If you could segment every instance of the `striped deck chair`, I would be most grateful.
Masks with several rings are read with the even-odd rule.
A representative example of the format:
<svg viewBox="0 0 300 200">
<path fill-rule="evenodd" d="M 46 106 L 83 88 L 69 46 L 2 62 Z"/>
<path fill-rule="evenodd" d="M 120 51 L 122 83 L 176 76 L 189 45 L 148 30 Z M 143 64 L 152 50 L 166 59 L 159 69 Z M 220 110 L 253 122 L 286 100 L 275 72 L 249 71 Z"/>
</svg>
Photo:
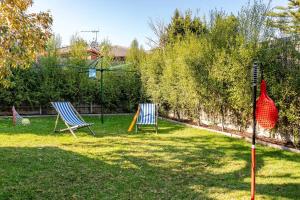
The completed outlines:
<svg viewBox="0 0 300 200">
<path fill-rule="evenodd" d="M 62 132 L 63 131 L 69 130 L 74 137 L 76 137 L 74 130 L 85 127 L 87 127 L 94 136 L 96 134 L 91 130 L 90 126 L 94 124 L 88 123 L 86 123 L 70 102 L 51 102 L 52 105 L 57 112 L 58 113 L 56 121 L 54 130 L 55 132 L 58 131 Z M 61 118 L 67 127 L 68 128 L 57 130 L 56 130 L 59 118 L 60 117 Z"/>
<path fill-rule="evenodd" d="M 157 124 L 158 112 L 157 105 L 156 105 L 152 103 L 145 103 L 143 104 L 139 104 L 139 110 L 140 110 L 137 121 L 136 126 L 136 132 L 140 129 L 142 125 L 153 125 L 155 126 L 156 134 L 158 130 L 158 122 Z"/>
<path fill-rule="evenodd" d="M 27 121 L 27 124 L 31 124 L 30 123 L 29 119 L 25 118 L 22 117 L 16 110 L 14 106 L 12 108 L 13 119 L 12 117 L 13 123 L 14 126 L 19 125 L 23 125 L 22 121 L 24 120 L 22 119 L 27 119 L 28 123 Z M 25 123 L 24 125 L 26 125 Z"/>
</svg>

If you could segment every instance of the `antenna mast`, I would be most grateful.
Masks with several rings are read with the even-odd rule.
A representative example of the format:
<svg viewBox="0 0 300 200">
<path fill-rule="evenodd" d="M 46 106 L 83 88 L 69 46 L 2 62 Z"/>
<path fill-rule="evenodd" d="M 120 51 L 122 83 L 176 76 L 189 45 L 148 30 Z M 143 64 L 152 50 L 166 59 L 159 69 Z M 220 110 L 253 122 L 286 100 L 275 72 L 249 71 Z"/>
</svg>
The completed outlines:
<svg viewBox="0 0 300 200">
<path fill-rule="evenodd" d="M 80 32 L 91 33 L 95 34 L 95 38 L 94 36 L 92 43 L 91 41 L 91 46 L 94 47 L 98 46 L 98 39 L 97 41 L 98 37 L 99 30 L 85 30 Z"/>
</svg>

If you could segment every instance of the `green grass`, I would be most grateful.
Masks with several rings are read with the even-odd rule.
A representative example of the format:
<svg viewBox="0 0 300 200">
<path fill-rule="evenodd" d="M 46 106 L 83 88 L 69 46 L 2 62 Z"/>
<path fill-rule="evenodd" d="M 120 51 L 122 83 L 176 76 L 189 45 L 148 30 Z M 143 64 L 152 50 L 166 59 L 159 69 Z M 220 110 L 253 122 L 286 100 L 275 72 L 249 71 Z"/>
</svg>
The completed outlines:
<svg viewBox="0 0 300 200">
<path fill-rule="evenodd" d="M 93 128 L 98 135 L 94 138 L 85 128 L 77 132 L 78 138 L 74 138 L 68 133 L 52 133 L 55 118 L 31 118 L 32 125 L 25 127 L 13 127 L 9 119 L 0 119 L 0 199 L 121 199 L 246 199 L 250 199 L 250 144 L 240 140 L 223 136 L 214 132 L 203 131 L 178 125 L 163 121 L 159 123 L 160 130 L 157 136 L 151 127 L 137 134 L 126 132 L 131 120 L 131 116 L 114 116 L 105 119 L 105 124 L 101 125 L 99 118 L 86 117 L 86 121 L 95 123 Z M 300 155 L 266 147 L 257 146 L 257 199 L 300 199 Z"/>
</svg>

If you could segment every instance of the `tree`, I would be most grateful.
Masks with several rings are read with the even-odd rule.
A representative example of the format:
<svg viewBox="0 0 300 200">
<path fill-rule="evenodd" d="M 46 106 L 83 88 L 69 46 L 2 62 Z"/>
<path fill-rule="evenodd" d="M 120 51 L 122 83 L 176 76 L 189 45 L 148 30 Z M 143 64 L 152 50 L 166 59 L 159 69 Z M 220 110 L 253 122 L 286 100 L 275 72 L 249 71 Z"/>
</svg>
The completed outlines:
<svg viewBox="0 0 300 200">
<path fill-rule="evenodd" d="M 31 13 L 27 12 L 28 8 L 33 5 L 33 0 L 2 0 L 0 3 L 0 69 L 0 82 L 6 86 L 8 86 L 10 82 L 8 78 L 11 73 L 12 68 L 20 67 L 25 68 L 29 66 L 36 59 L 37 55 L 45 49 L 45 45 L 50 35 L 50 29 L 52 22 L 52 18 L 49 12 Z"/>
<path fill-rule="evenodd" d="M 251 1 L 249 0 L 247 4 L 246 5 L 242 7 L 237 16 L 239 24 L 239 31 L 249 45 L 250 42 L 256 46 L 259 42 L 267 40 L 273 33 L 273 31 L 269 26 L 268 27 L 266 22 L 269 21 L 269 20 L 266 15 L 270 10 L 270 8 L 271 0 L 268 0 L 268 4 L 263 4 L 265 3 L 261 0 L 255 0 Z"/>
<path fill-rule="evenodd" d="M 128 99 L 130 99 L 130 107 L 137 106 L 134 103 L 143 101 L 144 94 L 143 93 L 141 85 L 142 85 L 141 80 L 141 64 L 145 57 L 145 52 L 143 48 L 139 46 L 138 40 L 134 39 L 131 44 L 126 57 L 126 62 L 129 64 L 130 68 L 128 68 L 132 71 L 131 73 L 127 73 L 127 79 L 126 84 L 127 82 L 127 88 L 131 88 L 128 92 Z"/>
<path fill-rule="evenodd" d="M 107 67 L 111 65 L 113 61 L 112 49 L 112 45 L 110 41 L 108 39 L 104 39 L 99 45 L 99 49 L 101 58 L 101 63 L 98 64 L 100 64 L 104 67 Z"/>
<path fill-rule="evenodd" d="M 198 85 L 196 79 L 195 72 L 190 62 L 194 62 L 195 54 L 198 55 L 194 50 L 199 50 L 199 41 L 193 37 L 185 39 L 187 40 L 178 41 L 173 44 L 168 46 L 166 53 L 164 57 L 165 65 L 161 79 L 161 88 L 163 99 L 167 102 L 170 107 L 176 114 L 179 119 L 183 113 L 185 116 L 190 115 L 198 105 L 199 101 L 197 90 Z"/>
<path fill-rule="evenodd" d="M 46 45 L 46 52 L 47 56 L 57 56 L 58 52 L 58 50 L 61 46 L 61 36 L 59 35 L 53 35 L 48 41 Z"/>
<path fill-rule="evenodd" d="M 167 40 L 169 43 L 177 39 L 179 39 L 183 38 L 189 34 L 193 34 L 197 36 L 199 36 L 207 31 L 205 24 L 201 22 L 200 18 L 196 16 L 194 17 L 192 16 L 192 12 L 189 10 L 187 11 L 183 14 L 180 13 L 178 9 L 176 9 L 170 23 L 167 27 L 166 30 Z"/>
<path fill-rule="evenodd" d="M 148 23 L 148 24 L 154 35 L 154 37 L 147 37 L 148 42 L 147 43 L 149 47 L 153 49 L 158 47 L 159 48 L 163 48 L 166 46 L 167 42 L 166 26 L 162 20 L 155 20 L 150 19 L 150 20 Z"/>
<path fill-rule="evenodd" d="M 280 6 L 276 7 L 274 11 L 268 13 L 269 16 L 273 18 L 273 19 L 270 23 L 271 26 L 279 29 L 288 34 L 294 33 L 299 34 L 300 32 L 300 0 L 288 0 L 288 4 L 286 7 Z"/>
<path fill-rule="evenodd" d="M 88 54 L 87 49 L 88 51 L 88 46 L 87 42 L 83 39 L 77 36 L 78 35 L 73 35 L 70 42 L 70 57 L 69 57 L 72 64 L 77 65 L 82 67 L 83 66 L 86 64 L 86 59 L 87 61 Z"/>
<path fill-rule="evenodd" d="M 135 68 L 138 70 L 139 67 L 141 62 L 144 58 L 145 56 L 145 52 L 143 48 L 139 46 L 138 40 L 134 39 L 131 44 L 126 57 L 126 62 L 130 63 Z"/>
<path fill-rule="evenodd" d="M 150 47 L 154 48 L 158 47 L 162 49 L 166 47 L 167 44 L 172 43 L 179 39 L 179 40 L 190 34 L 197 35 L 195 36 L 199 36 L 202 34 L 207 32 L 207 28 L 205 24 L 201 20 L 198 16 L 193 16 L 191 11 L 189 10 L 188 10 L 183 14 L 182 15 L 178 9 L 176 9 L 170 23 L 166 26 L 163 22 L 164 21 L 156 20 L 157 21 L 150 20 L 149 25 L 153 32 L 156 38 L 152 38 L 148 37 L 148 42 Z"/>
<path fill-rule="evenodd" d="M 158 103 L 162 103 L 162 96 L 160 88 L 161 81 L 160 80 L 162 75 L 163 69 L 165 65 L 161 49 L 156 49 L 151 52 L 151 53 L 147 55 L 141 64 L 141 78 L 143 85 L 143 89 L 145 92 L 147 96 L 145 96 L 153 101 L 153 102 Z"/>
</svg>

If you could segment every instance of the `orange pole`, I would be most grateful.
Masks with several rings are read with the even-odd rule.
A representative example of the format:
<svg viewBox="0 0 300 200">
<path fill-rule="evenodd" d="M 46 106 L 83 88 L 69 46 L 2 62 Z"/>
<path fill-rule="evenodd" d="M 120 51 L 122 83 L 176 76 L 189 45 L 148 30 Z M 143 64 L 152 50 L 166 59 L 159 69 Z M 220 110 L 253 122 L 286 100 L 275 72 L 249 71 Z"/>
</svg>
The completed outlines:
<svg viewBox="0 0 300 200">
<path fill-rule="evenodd" d="M 132 131 L 134 126 L 136 122 L 140 111 L 140 107 L 138 107 L 138 109 L 130 125 L 128 129 L 128 132 L 131 132 Z"/>
<path fill-rule="evenodd" d="M 251 158 L 252 158 L 251 173 L 251 200 L 254 200 L 255 198 L 255 176 L 256 160 L 255 149 L 255 145 L 252 145 Z"/>
</svg>

